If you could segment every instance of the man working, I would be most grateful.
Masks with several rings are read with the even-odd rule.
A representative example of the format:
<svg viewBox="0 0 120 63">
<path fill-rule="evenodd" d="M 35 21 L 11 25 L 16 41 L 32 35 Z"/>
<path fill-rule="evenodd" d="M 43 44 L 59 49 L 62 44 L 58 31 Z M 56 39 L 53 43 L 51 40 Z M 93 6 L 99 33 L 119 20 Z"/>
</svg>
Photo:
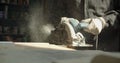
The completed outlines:
<svg viewBox="0 0 120 63">
<path fill-rule="evenodd" d="M 92 41 L 91 38 L 93 39 L 94 37 L 92 36 L 99 36 L 98 45 L 98 49 L 113 51 L 118 51 L 119 49 L 119 28 L 120 12 L 120 1 L 118 0 L 52 0 L 51 3 L 51 7 L 49 8 L 50 12 L 49 20 L 52 21 L 53 25 L 55 25 L 55 28 L 57 28 L 56 24 L 57 25 L 58 25 L 60 20 L 59 18 L 61 18 L 61 22 L 60 23 L 65 25 L 65 28 L 68 34 L 67 34 L 70 41 L 68 42 L 72 43 L 72 47 L 73 46 L 77 46 L 77 42 L 78 44 L 80 40 L 84 45 L 85 41 L 87 42 L 91 42 Z M 57 36 L 59 36 L 62 34 L 58 33 L 61 34 Z M 81 37 L 82 39 L 82 40 L 80 39 Z M 75 44 L 73 44 L 74 41 Z M 58 42 L 57 40 L 56 42 Z M 60 40 L 59 42 L 61 42 Z"/>
<path fill-rule="evenodd" d="M 119 32 L 119 27 L 120 11 L 120 1 L 118 0 L 67 0 L 63 3 L 67 5 L 66 6 L 68 16 L 61 19 L 61 23 L 64 24 L 65 24 L 66 28 L 70 28 L 68 29 L 66 29 L 68 34 L 70 37 L 69 39 L 73 39 L 70 41 L 72 42 L 72 46 L 77 46 L 78 44 L 79 43 L 75 44 L 76 40 L 80 41 L 82 41 L 78 39 L 85 39 L 83 38 L 86 37 L 82 32 L 81 34 L 81 30 L 89 33 L 96 36 L 96 35 L 100 35 L 100 37 L 99 41 L 104 43 L 106 42 L 110 42 L 107 44 L 111 44 L 108 46 L 115 47 L 115 44 L 116 42 L 117 47 L 116 48 L 117 51 L 119 47 L 119 45 L 118 46 L 117 44 L 119 44 L 119 39 L 118 40 L 119 34 L 118 36 Z M 103 47 L 104 50 L 107 50 L 105 49 L 107 48 Z M 82 36 L 84 37 L 81 38 L 79 37 Z M 112 41 L 114 43 L 111 43 L 111 39 Z M 73 27 L 74 31 L 72 30 Z M 66 18 L 69 17 L 71 18 Z M 78 36 L 79 34 L 80 36 Z M 109 47 L 108 49 L 110 49 Z M 72 28 L 71 27 L 72 25 Z"/>
</svg>

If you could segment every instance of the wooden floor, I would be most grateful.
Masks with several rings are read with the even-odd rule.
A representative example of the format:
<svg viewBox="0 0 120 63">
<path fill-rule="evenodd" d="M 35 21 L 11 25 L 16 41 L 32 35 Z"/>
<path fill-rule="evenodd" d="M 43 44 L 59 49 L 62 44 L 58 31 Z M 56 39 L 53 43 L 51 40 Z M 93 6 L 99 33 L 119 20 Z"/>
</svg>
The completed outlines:
<svg viewBox="0 0 120 63">
<path fill-rule="evenodd" d="M 97 50 L 76 50 L 64 47 L 64 46 L 55 45 L 46 43 L 20 43 L 16 42 L 18 43 L 8 42 L 0 42 L 0 63 L 120 63 L 120 53 L 118 52 L 105 52 Z"/>
</svg>

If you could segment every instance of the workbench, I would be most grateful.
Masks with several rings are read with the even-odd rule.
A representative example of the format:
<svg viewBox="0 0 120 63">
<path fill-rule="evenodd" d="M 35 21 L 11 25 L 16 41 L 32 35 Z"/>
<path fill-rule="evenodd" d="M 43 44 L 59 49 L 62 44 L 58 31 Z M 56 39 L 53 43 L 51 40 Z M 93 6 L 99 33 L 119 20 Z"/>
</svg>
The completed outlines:
<svg viewBox="0 0 120 63">
<path fill-rule="evenodd" d="M 120 53 L 118 52 L 108 52 L 97 50 L 77 50 L 65 47 L 66 46 L 55 45 L 47 43 L 39 43 L 41 42 L 37 43 L 33 43 L 35 42 L 31 43 L 25 42 L 26 43 L 18 42 L 0 42 L 0 63 L 120 63 Z"/>
</svg>

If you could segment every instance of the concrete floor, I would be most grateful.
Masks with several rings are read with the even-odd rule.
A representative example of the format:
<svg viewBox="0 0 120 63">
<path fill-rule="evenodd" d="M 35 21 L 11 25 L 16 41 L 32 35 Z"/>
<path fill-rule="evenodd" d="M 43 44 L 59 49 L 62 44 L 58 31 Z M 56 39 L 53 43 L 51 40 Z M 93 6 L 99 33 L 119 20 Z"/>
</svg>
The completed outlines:
<svg viewBox="0 0 120 63">
<path fill-rule="evenodd" d="M 0 63 L 120 63 L 120 53 L 118 52 L 107 52 L 96 50 L 76 50 L 67 48 L 63 46 L 59 46 L 46 43 L 20 43 L 4 42 L 0 42 Z"/>
</svg>

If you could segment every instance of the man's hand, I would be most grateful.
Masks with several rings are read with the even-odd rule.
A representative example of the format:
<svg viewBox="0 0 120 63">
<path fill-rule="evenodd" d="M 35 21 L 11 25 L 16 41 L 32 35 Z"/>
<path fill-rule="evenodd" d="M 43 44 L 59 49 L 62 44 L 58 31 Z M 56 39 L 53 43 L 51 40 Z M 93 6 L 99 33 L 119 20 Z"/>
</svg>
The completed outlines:
<svg viewBox="0 0 120 63">
<path fill-rule="evenodd" d="M 105 20 L 101 17 L 97 17 L 99 18 L 91 18 L 83 20 L 82 19 L 81 24 L 82 22 L 89 23 L 89 24 L 84 30 L 87 32 L 91 33 L 95 35 L 98 35 L 102 30 L 105 26 L 106 24 Z"/>
</svg>

